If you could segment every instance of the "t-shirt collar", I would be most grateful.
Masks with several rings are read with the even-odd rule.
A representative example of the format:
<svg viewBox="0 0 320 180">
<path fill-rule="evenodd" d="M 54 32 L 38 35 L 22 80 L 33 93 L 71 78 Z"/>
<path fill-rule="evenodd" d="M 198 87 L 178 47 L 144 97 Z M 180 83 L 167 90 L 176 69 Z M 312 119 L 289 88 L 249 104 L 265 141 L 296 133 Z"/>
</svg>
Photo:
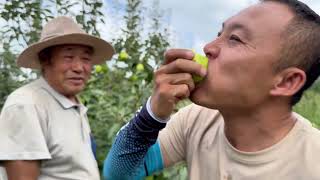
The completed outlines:
<svg viewBox="0 0 320 180">
<path fill-rule="evenodd" d="M 300 133 L 297 132 L 303 128 L 303 121 L 300 116 L 296 116 L 299 114 L 294 113 L 293 114 L 297 119 L 297 120 L 294 126 L 286 136 L 281 140 L 275 144 L 270 147 L 260 151 L 256 152 L 245 152 L 237 150 L 236 148 L 231 145 L 229 141 L 228 141 L 224 132 L 224 122 L 223 124 L 223 128 L 220 128 L 219 133 L 222 138 L 222 141 L 225 147 L 226 147 L 226 151 L 229 156 L 230 157 L 240 162 L 248 164 L 261 164 L 269 162 L 281 157 L 289 148 L 294 146 L 296 136 Z"/>
<path fill-rule="evenodd" d="M 63 95 L 58 92 L 50 86 L 43 76 L 42 75 L 39 79 L 40 83 L 41 83 L 42 87 L 43 88 L 49 92 L 59 103 L 63 108 L 68 109 L 73 107 L 77 107 L 81 106 L 81 104 L 77 104 L 72 101 Z M 76 96 L 77 101 L 79 102 L 78 98 Z"/>
</svg>

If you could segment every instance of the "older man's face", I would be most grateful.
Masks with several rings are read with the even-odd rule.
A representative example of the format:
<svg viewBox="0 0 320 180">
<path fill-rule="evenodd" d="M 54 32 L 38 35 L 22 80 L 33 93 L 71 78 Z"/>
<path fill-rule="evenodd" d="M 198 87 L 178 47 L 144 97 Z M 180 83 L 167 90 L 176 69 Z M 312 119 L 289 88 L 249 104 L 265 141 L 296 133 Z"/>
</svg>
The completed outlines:
<svg viewBox="0 0 320 180">
<path fill-rule="evenodd" d="M 58 46 L 53 48 L 51 52 L 51 57 L 50 61 L 51 63 L 44 65 L 44 75 L 47 80 L 52 87 L 57 91 L 67 97 L 72 98 L 81 91 L 85 88 L 85 85 L 90 76 L 92 65 L 92 50 L 86 46 L 76 45 L 64 45 Z"/>
<path fill-rule="evenodd" d="M 265 2 L 250 7 L 240 12 L 240 13 L 224 22 L 222 29 L 216 39 L 205 46 L 204 50 L 209 59 L 208 76 L 198 87 L 193 93 L 191 97 L 194 102 L 211 108 L 240 107 L 254 107 L 262 103 L 270 96 L 269 92 L 274 85 L 276 80 L 272 65 L 279 60 L 282 40 L 281 37 L 286 27 L 294 16 L 287 6 L 273 2 Z"/>
</svg>

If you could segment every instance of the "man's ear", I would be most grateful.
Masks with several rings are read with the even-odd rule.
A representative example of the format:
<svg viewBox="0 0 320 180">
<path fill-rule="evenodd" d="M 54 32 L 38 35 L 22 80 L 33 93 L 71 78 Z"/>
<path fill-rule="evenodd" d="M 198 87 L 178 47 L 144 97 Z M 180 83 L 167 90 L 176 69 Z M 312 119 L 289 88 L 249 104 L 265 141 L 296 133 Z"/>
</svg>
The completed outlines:
<svg viewBox="0 0 320 180">
<path fill-rule="evenodd" d="M 302 88 L 306 81 L 306 75 L 304 71 L 298 68 L 294 67 L 290 67 L 278 73 L 277 77 L 275 78 L 274 87 L 271 89 L 270 94 L 274 96 L 292 96 Z"/>
</svg>

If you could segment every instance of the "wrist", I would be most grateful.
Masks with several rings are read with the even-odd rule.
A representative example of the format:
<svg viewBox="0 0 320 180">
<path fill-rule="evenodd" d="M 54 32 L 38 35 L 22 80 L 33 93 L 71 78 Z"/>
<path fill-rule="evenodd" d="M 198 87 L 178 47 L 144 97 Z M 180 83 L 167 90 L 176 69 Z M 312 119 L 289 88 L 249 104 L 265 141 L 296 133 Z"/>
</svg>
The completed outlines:
<svg viewBox="0 0 320 180">
<path fill-rule="evenodd" d="M 128 124 L 134 124 L 134 126 L 138 132 L 148 139 L 153 141 L 153 140 L 157 139 L 158 133 L 158 132 L 166 126 L 166 123 L 160 122 L 156 120 L 151 116 L 147 110 L 146 103 L 142 108 L 136 115 L 135 118 Z"/>
<path fill-rule="evenodd" d="M 161 123 L 167 123 L 170 119 L 170 115 L 169 117 L 164 119 L 165 118 L 161 118 L 154 114 L 153 110 L 152 112 L 151 101 L 151 97 L 149 97 L 146 105 L 147 110 L 151 117 L 155 120 Z"/>
</svg>

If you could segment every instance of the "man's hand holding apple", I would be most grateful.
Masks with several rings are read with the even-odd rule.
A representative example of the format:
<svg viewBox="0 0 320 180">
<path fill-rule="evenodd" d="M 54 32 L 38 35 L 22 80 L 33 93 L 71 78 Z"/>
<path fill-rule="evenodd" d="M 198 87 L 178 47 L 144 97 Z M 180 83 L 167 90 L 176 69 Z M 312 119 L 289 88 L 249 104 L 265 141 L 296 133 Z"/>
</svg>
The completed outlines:
<svg viewBox="0 0 320 180">
<path fill-rule="evenodd" d="M 151 109 L 154 115 L 161 119 L 167 119 L 171 114 L 175 106 L 179 101 L 189 97 L 191 93 L 194 89 L 196 83 L 206 76 L 208 63 L 207 59 L 203 56 L 201 60 L 198 58 L 202 56 L 197 55 L 190 50 L 180 49 L 169 49 L 165 54 L 165 62 L 159 69 L 155 71 L 155 75 L 154 80 L 155 81 L 153 93 L 151 97 Z"/>
</svg>

